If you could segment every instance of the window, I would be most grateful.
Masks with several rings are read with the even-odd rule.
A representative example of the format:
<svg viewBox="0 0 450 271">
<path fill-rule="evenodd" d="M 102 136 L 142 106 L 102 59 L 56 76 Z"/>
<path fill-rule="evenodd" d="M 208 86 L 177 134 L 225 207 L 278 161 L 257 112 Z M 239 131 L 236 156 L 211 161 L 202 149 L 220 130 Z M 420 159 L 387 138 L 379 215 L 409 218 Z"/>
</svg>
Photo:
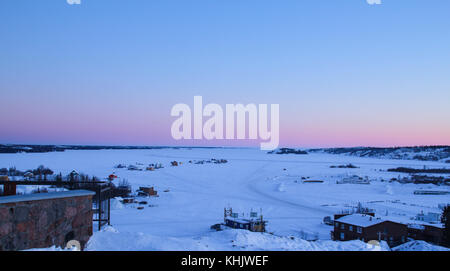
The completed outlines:
<svg viewBox="0 0 450 271">
<path fill-rule="evenodd" d="M 345 240 L 345 234 L 344 233 L 340 233 L 340 238 L 341 240 Z"/>
<path fill-rule="evenodd" d="M 341 229 L 344 230 L 345 229 L 345 225 L 343 224 L 341 224 Z"/>
<path fill-rule="evenodd" d="M 361 227 L 357 227 L 357 231 L 358 233 L 362 233 L 362 228 Z"/>
<path fill-rule="evenodd" d="M 339 223 L 337 222 L 335 222 L 335 226 L 338 227 L 339 227 Z"/>
<path fill-rule="evenodd" d="M 349 230 L 352 231 L 353 231 L 353 226 L 349 226 Z"/>
</svg>

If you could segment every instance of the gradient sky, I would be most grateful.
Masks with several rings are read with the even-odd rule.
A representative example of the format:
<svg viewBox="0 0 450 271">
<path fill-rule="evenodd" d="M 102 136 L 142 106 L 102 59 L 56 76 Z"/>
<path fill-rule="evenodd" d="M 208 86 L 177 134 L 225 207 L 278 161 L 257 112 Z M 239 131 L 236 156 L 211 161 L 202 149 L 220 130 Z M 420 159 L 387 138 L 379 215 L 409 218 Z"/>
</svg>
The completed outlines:
<svg viewBox="0 0 450 271">
<path fill-rule="evenodd" d="M 257 103 L 280 104 L 280 139 L 283 146 L 315 147 L 346 146 L 389 146 L 450 144 L 450 0 L 383 0 L 382 5 L 368 5 L 365 0 L 131 0 L 82 0 L 81 5 L 68 5 L 65 0 L 1 0 L 0 5 L 0 143 L 144 145 L 255 145 L 255 141 L 211 142 L 174 141 L 169 132 L 174 118 L 169 113 L 175 103 L 193 104 L 193 95 L 202 95 L 205 103 Z"/>
</svg>

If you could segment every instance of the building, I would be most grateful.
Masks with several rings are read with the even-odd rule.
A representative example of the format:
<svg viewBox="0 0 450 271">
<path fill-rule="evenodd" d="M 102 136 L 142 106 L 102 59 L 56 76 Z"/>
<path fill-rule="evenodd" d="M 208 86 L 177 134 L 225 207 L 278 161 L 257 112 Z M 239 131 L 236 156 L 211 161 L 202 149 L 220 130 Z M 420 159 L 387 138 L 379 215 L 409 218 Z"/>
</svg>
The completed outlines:
<svg viewBox="0 0 450 271">
<path fill-rule="evenodd" d="M 0 212 L 1 216 L 0 235 L 0 251 L 8 250 L 13 251 L 35 248 L 47 248 L 53 246 L 65 248 L 70 241 L 76 240 L 80 245 L 79 249 L 83 249 L 93 232 L 93 199 L 95 192 L 83 190 L 73 190 L 71 191 L 46 193 L 18 195 L 0 197 Z"/>
<path fill-rule="evenodd" d="M 157 191 L 153 189 L 155 188 L 153 187 L 139 187 L 138 194 L 138 195 L 149 196 L 157 196 Z"/>
<path fill-rule="evenodd" d="M 441 218 L 441 214 L 439 213 L 428 212 L 426 215 L 423 211 L 421 213 L 417 214 L 415 219 L 419 221 L 428 222 L 426 223 L 436 222 L 440 222 Z"/>
<path fill-rule="evenodd" d="M 340 184 L 370 184 L 370 179 L 369 181 L 368 177 L 363 178 L 356 175 L 352 175 L 354 176 L 347 177 L 342 179 L 343 180 L 339 180 L 335 183 Z"/>
<path fill-rule="evenodd" d="M 443 229 L 442 225 L 413 224 L 409 224 L 408 227 L 408 237 L 417 240 L 421 240 L 438 245 L 441 245 L 443 237 Z"/>
<path fill-rule="evenodd" d="M 386 241 L 391 246 L 395 246 L 407 241 L 408 229 L 406 225 L 374 217 L 370 215 L 362 214 L 352 214 L 350 215 L 344 216 L 335 220 L 334 231 L 331 232 L 333 240 L 341 241 L 360 240 L 367 242 L 371 240 Z"/>
<path fill-rule="evenodd" d="M 231 228 L 248 230 L 254 232 L 266 232 L 266 227 L 267 221 L 263 220 L 263 216 L 258 214 L 257 212 L 250 212 L 250 217 L 245 217 L 244 215 L 240 216 L 236 213 L 233 213 L 231 208 L 224 210 L 224 219 L 225 225 Z"/>
</svg>

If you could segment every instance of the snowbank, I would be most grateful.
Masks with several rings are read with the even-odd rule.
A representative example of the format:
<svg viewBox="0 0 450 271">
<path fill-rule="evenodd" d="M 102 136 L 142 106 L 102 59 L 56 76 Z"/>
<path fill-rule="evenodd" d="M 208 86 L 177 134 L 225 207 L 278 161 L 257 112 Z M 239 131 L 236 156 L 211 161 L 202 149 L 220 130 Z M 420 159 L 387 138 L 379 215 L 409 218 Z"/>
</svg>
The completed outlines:
<svg viewBox="0 0 450 271">
<path fill-rule="evenodd" d="M 120 210 L 124 208 L 124 204 L 121 202 L 122 198 L 120 197 L 114 197 L 116 198 L 112 198 L 110 204 L 111 204 L 110 207 L 111 205 L 111 210 Z"/>
<path fill-rule="evenodd" d="M 430 244 L 424 241 L 411 241 L 396 247 L 391 250 L 396 251 L 450 251 L 450 249 L 448 248 Z"/>
<path fill-rule="evenodd" d="M 378 247 L 373 247 L 359 240 L 344 242 L 326 241 L 308 241 L 291 237 L 282 237 L 264 233 L 258 233 L 241 230 L 228 229 L 220 232 L 209 232 L 202 236 L 192 237 L 162 237 L 142 233 L 128 232 L 120 232 L 111 227 L 107 227 L 105 230 L 95 233 L 88 242 L 87 250 L 105 251 L 116 251 L 125 250 L 129 251 L 170 250 L 180 251 L 185 250 L 194 251 L 217 250 L 234 251 L 243 250 L 298 251 L 353 251 L 390 250 L 385 243 Z"/>
</svg>

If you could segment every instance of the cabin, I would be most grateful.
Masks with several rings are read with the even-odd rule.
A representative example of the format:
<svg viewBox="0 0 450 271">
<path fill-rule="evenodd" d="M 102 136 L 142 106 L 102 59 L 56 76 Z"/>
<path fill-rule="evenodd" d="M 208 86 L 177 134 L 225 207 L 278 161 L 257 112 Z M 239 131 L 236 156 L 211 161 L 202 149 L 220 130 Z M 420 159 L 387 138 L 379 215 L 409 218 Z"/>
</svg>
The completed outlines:
<svg viewBox="0 0 450 271">
<path fill-rule="evenodd" d="M 238 216 L 240 215 L 237 213 L 233 213 L 231 208 L 224 210 L 224 220 L 225 226 L 236 229 L 243 229 L 248 230 L 254 232 L 266 232 L 266 227 L 267 221 L 264 220 L 262 215 L 258 216 L 258 212 L 250 212 L 250 214 L 247 218 L 245 215 Z"/>
<path fill-rule="evenodd" d="M 30 171 L 28 171 L 23 174 L 25 175 L 23 175 L 25 180 L 30 180 L 34 178 L 34 174 Z"/>
<path fill-rule="evenodd" d="M 408 229 L 406 225 L 378 218 L 364 214 L 351 214 L 335 220 L 334 229 L 331 233 L 332 239 L 338 241 L 360 240 L 367 242 L 372 240 L 385 241 L 391 246 L 395 246 L 407 242 L 408 233 Z"/>
<path fill-rule="evenodd" d="M 178 166 L 178 162 L 176 161 L 172 161 L 171 164 L 173 166 Z"/>
<path fill-rule="evenodd" d="M 137 167 L 138 166 L 133 165 L 129 165 L 127 169 L 133 171 L 141 170 Z"/>
<path fill-rule="evenodd" d="M 354 176 L 347 177 L 342 179 L 343 180 L 339 180 L 335 183 L 340 184 L 370 184 L 370 179 L 369 181 L 368 177 L 363 178 L 356 175 L 352 175 Z"/>
<path fill-rule="evenodd" d="M 0 176 L 0 181 L 9 181 L 9 176 Z"/>
<path fill-rule="evenodd" d="M 3 182 L 4 182 L 3 187 L 3 194 L 0 194 L 2 196 L 9 196 L 16 195 L 16 183 L 14 182 L 9 182 L 10 180 L 8 176 L 0 176 L 0 181 Z"/>
<path fill-rule="evenodd" d="M 138 195 L 151 196 L 157 196 L 157 191 L 153 189 L 155 188 L 153 187 L 139 187 L 138 194 Z"/>
</svg>

